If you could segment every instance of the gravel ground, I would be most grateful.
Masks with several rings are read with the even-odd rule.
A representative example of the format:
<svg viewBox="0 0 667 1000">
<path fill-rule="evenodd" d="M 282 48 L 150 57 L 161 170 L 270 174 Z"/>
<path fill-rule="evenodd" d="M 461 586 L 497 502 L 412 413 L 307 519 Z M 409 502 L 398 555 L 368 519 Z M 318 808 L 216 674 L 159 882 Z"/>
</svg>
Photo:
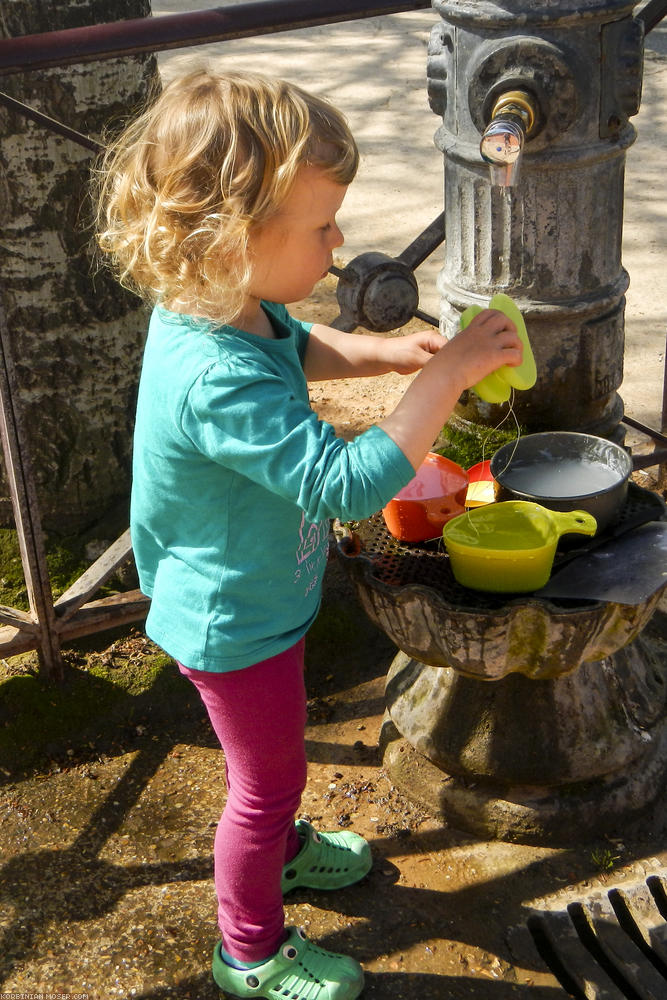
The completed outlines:
<svg viewBox="0 0 667 1000">
<path fill-rule="evenodd" d="M 437 822 L 393 787 L 376 749 L 384 705 L 384 677 L 394 651 L 386 637 L 373 628 L 360 611 L 336 562 L 330 568 L 321 623 L 315 627 L 307 652 L 309 781 L 301 811 L 322 829 L 355 828 L 371 841 L 375 867 L 362 883 L 334 895 L 302 890 L 287 899 L 287 921 L 302 925 L 319 944 L 355 955 L 367 969 L 367 1000 L 439 1000 L 449 998 L 557 1000 L 566 996 L 525 937 L 525 920 L 529 910 L 664 871 L 666 821 L 658 809 L 619 837 L 587 843 L 583 832 L 568 849 L 482 841 Z M 223 757 L 200 710 L 185 688 L 165 716 L 136 716 L 129 697 L 126 717 L 111 742 L 73 742 L 42 772 L 20 781 L 8 775 L 0 793 L 0 914 L 0 988 L 8 993 L 84 993 L 89 1000 L 121 998 L 212 1000 L 218 995 L 209 974 L 209 959 L 216 935 L 211 853 L 216 820 L 225 798 Z"/>
</svg>

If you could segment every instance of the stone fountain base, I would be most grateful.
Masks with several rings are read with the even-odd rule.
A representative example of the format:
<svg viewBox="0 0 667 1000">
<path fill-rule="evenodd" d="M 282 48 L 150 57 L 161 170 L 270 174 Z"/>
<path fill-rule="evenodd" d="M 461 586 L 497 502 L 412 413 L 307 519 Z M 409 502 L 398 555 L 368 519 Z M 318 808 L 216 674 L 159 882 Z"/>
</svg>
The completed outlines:
<svg viewBox="0 0 667 1000">
<path fill-rule="evenodd" d="M 398 788 L 448 824 L 486 838 L 523 842 L 567 842 L 616 831 L 648 806 L 662 793 L 667 772 L 667 616 L 659 612 L 637 640 L 603 660 L 581 664 L 573 673 L 550 680 L 534 680 L 515 673 L 494 682 L 478 681 L 450 668 L 428 666 L 400 652 L 393 661 L 387 680 L 387 711 L 380 736 L 385 766 Z"/>
<path fill-rule="evenodd" d="M 667 616 L 658 609 L 667 580 L 638 604 L 476 592 L 458 586 L 441 545 L 407 546 L 392 539 L 379 515 L 360 525 L 356 535 L 339 541 L 338 552 L 367 614 L 401 649 L 390 667 L 386 689 L 387 714 L 380 739 L 386 766 L 398 788 L 448 823 L 487 838 L 541 842 L 566 841 L 619 829 L 661 793 L 667 773 Z M 646 504 L 655 520 L 666 519 L 665 505 L 634 486 L 621 520 Z"/>
</svg>

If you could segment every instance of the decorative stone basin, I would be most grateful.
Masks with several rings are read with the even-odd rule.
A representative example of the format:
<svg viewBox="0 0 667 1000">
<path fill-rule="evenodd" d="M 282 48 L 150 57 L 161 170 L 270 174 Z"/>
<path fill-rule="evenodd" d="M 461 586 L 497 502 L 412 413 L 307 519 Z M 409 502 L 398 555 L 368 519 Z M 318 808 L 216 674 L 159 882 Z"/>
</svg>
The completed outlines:
<svg viewBox="0 0 667 1000">
<path fill-rule="evenodd" d="M 356 534 L 338 540 L 338 554 L 369 617 L 400 649 L 389 669 L 386 688 L 386 713 L 380 741 L 385 766 L 399 788 L 446 822 L 479 835 L 511 840 L 572 842 L 584 827 L 588 833 L 607 833 L 648 806 L 660 792 L 667 767 L 667 617 L 660 611 L 658 632 L 654 636 L 652 619 L 665 586 L 639 605 L 471 592 L 454 581 L 443 546 L 436 542 L 420 546 L 399 544 L 388 532 L 380 514 L 359 525 Z M 659 503 L 656 520 L 664 516 L 664 504 Z"/>
<path fill-rule="evenodd" d="M 472 591 L 460 586 L 454 578 L 443 545 L 438 541 L 418 546 L 399 543 L 388 532 L 380 513 L 358 526 L 356 539 L 347 537 L 338 542 L 339 555 L 351 577 L 366 613 L 392 640 L 399 649 L 427 665 L 452 668 L 473 679 L 494 681 L 514 672 L 535 679 L 556 678 L 576 670 L 580 664 L 601 659 L 621 649 L 638 636 L 652 616 L 660 600 L 663 588 L 642 604 L 634 605 L 596 601 L 546 599 L 524 594 L 515 596 Z M 628 517 L 633 505 L 652 502 L 637 488 L 631 495 L 625 513 Z M 656 519 L 665 509 L 656 497 Z"/>
</svg>

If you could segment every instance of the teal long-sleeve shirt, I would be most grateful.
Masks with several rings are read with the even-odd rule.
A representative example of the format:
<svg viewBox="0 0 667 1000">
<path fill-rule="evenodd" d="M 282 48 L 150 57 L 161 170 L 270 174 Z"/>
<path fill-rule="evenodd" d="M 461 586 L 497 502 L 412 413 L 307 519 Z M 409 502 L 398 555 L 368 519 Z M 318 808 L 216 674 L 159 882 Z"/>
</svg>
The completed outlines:
<svg viewBox="0 0 667 1000">
<path fill-rule="evenodd" d="M 142 591 L 151 598 L 146 633 L 176 659 L 192 669 L 219 671 L 240 669 L 284 651 L 304 635 L 318 612 L 331 518 L 362 519 L 379 510 L 415 473 L 400 448 L 376 425 L 347 444 L 310 407 L 303 365 L 310 325 L 291 318 L 284 306 L 262 303 L 277 335 L 273 341 L 226 326 L 212 330 L 194 318 L 156 308 L 151 319 L 140 380 L 134 441 L 131 535 Z"/>
</svg>

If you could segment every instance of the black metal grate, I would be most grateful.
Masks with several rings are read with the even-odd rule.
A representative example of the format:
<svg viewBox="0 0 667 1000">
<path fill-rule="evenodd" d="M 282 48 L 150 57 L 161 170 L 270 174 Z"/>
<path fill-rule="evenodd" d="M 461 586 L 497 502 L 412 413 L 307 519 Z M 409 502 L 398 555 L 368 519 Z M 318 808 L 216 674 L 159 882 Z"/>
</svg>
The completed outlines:
<svg viewBox="0 0 667 1000">
<path fill-rule="evenodd" d="M 437 591 L 451 606 L 468 610 L 496 610 L 518 599 L 526 599 L 527 595 L 501 594 L 469 590 L 455 581 L 442 538 L 422 543 L 406 543 L 396 540 L 387 529 L 382 514 L 379 512 L 360 524 L 356 530 L 362 545 L 362 550 L 372 563 L 371 576 L 380 582 L 392 586 L 421 585 Z M 662 520 L 666 515 L 666 506 L 657 494 L 630 483 L 626 502 L 616 522 L 601 536 L 596 536 L 596 541 L 612 539 L 642 520 Z M 575 553 L 584 553 L 588 548 L 586 542 L 575 550 L 571 548 L 557 553 L 554 562 L 554 572 Z M 594 602 L 582 600 L 550 599 L 551 604 L 568 608 L 587 606 Z"/>
<path fill-rule="evenodd" d="M 667 887 L 662 876 L 652 875 L 643 883 L 624 885 L 595 893 L 589 898 L 567 902 L 562 908 L 532 912 L 526 923 L 534 948 L 568 995 L 579 1000 L 587 1000 L 591 997 L 642 1000 L 667 997 Z M 507 935 L 515 960 L 527 958 L 526 949 L 531 946 L 521 930 L 515 929 Z"/>
</svg>

